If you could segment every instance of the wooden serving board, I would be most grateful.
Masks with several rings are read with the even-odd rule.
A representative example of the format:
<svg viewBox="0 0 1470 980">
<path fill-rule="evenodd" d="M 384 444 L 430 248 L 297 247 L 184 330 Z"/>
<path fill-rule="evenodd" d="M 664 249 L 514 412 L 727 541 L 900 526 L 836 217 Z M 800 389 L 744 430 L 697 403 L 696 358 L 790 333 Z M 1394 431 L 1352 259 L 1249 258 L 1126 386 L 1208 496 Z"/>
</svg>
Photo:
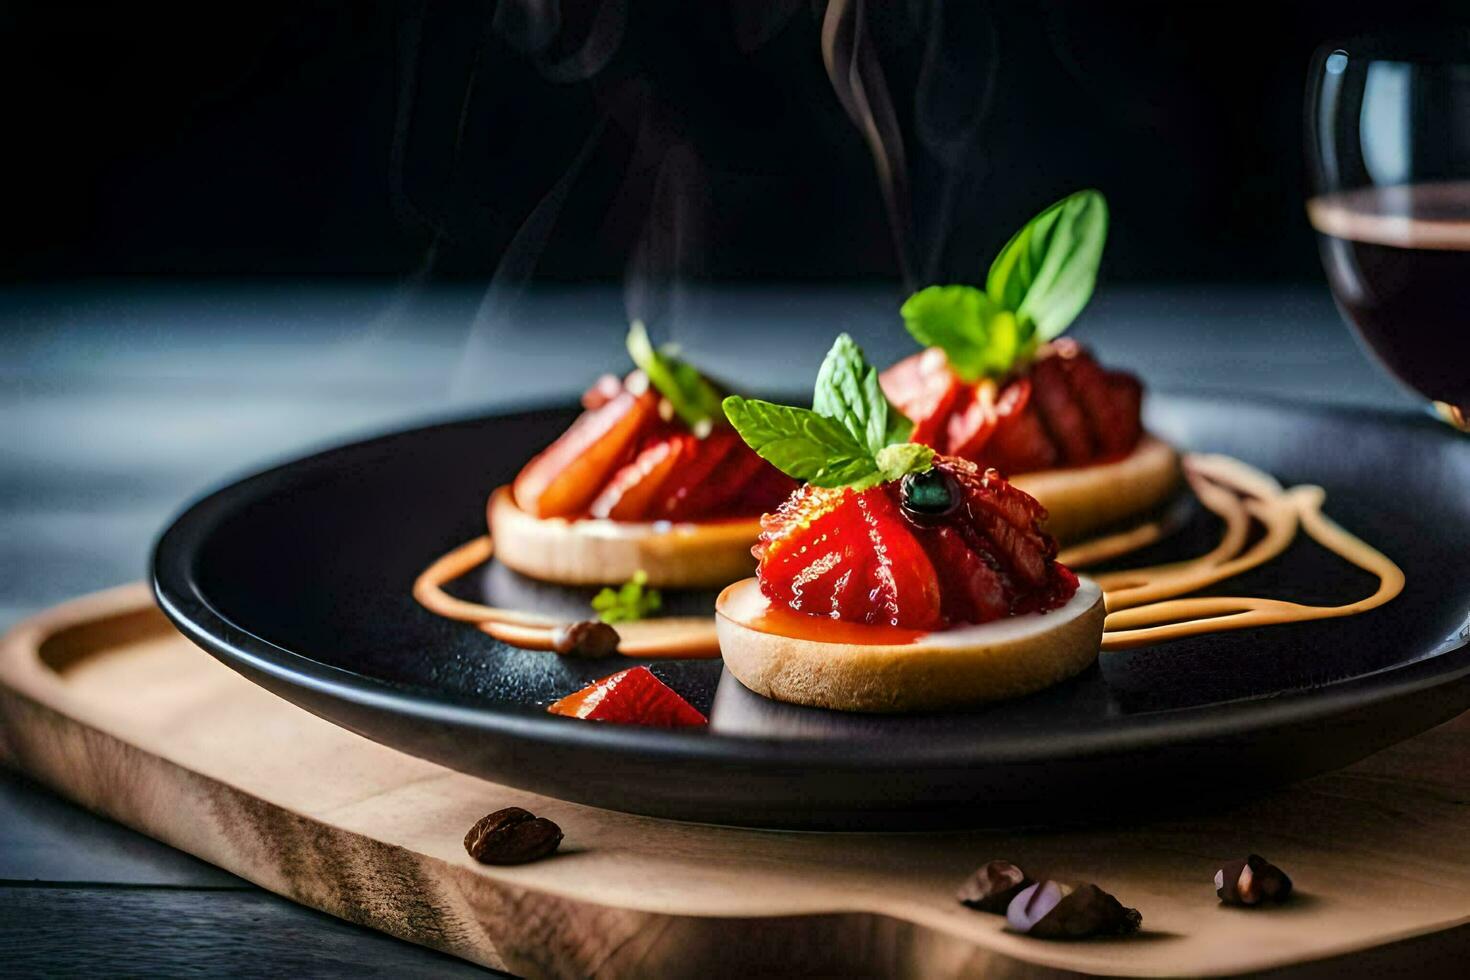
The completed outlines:
<svg viewBox="0 0 1470 980">
<path fill-rule="evenodd" d="M 1456 974 L 1470 945 L 1470 715 L 1343 770 L 1223 813 L 1120 829 L 1058 832 L 856 835 L 767 832 L 674 823 L 583 807 L 490 784 L 381 747 L 277 699 L 216 662 L 172 630 L 140 583 L 79 599 L 19 624 L 0 644 L 0 758 L 95 810 L 298 902 L 476 962 L 533 976 L 966 975 L 1229 975 L 1275 968 L 1290 976 L 1374 975 L 1393 969 L 1415 976 Z M 1006 933 L 1001 919 L 958 906 L 952 892 L 975 866 L 1000 856 L 1059 878 L 1094 880 L 1144 914 L 1144 933 L 1127 939 L 1051 944 Z M 482 814 L 510 804 L 557 820 L 567 834 L 562 853 L 541 863 L 509 868 L 479 867 L 463 851 L 462 835 Z M 1255 850 L 1281 865 L 1297 880 L 1298 898 L 1277 910 L 1220 908 L 1210 880 L 1220 861 Z"/>
</svg>

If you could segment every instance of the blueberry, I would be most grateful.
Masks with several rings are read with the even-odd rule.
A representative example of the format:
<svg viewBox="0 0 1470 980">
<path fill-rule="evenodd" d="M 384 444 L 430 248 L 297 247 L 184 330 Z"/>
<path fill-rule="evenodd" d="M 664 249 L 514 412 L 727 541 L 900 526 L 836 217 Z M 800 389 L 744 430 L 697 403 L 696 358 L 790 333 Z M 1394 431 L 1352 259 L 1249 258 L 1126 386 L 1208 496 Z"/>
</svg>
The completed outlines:
<svg viewBox="0 0 1470 980">
<path fill-rule="evenodd" d="M 903 479 L 901 486 L 901 502 L 904 509 L 915 515 L 931 517 L 945 514 L 957 507 L 959 496 L 949 477 L 936 467 L 923 472 L 907 474 Z"/>
</svg>

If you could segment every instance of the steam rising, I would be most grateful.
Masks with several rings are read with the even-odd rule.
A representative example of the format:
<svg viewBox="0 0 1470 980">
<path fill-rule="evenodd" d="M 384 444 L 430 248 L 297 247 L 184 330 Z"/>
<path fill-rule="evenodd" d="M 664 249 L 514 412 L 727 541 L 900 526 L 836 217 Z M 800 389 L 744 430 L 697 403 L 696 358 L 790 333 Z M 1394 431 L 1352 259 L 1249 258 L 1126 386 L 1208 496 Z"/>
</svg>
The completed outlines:
<svg viewBox="0 0 1470 980">
<path fill-rule="evenodd" d="M 519 50 L 531 57 L 541 74 L 550 81 L 561 83 L 584 81 L 601 72 L 612 59 L 622 42 L 627 20 L 627 0 L 603 0 L 599 3 L 578 5 L 593 8 L 585 36 L 579 46 L 569 53 L 559 56 L 553 54 L 554 47 L 566 32 L 561 0 L 499 0 L 491 25 L 496 33 Z"/>
<path fill-rule="evenodd" d="M 837 100 L 860 134 L 871 156 L 904 285 L 909 289 L 944 278 L 943 261 L 954 214 L 962 211 L 985 167 L 979 135 L 991 110 L 1000 53 L 989 5 L 910 0 L 906 8 L 882 9 L 885 40 L 894 29 L 895 45 L 919 39 L 923 46 L 912 107 L 912 145 L 906 149 L 900 118 L 881 63 L 865 0 L 774 0 L 731 5 L 729 16 L 737 49 L 748 55 L 769 43 L 806 9 L 820 25 L 820 55 Z M 508 356 L 535 357 L 534 331 L 525 331 L 521 303 L 566 205 L 577 188 L 605 188 L 599 181 L 582 181 L 590 160 L 612 153 L 626 160 L 620 185 L 603 200 L 604 229 L 615 241 L 624 229 L 639 228 L 628 248 L 623 300 L 627 319 L 641 319 L 661 334 L 677 336 L 689 328 L 698 292 L 688 287 L 704 273 L 709 208 L 709 168 L 648 83 L 636 78 L 613 83 L 600 78 L 593 92 L 604 112 L 566 169 L 528 213 L 503 252 L 471 328 L 450 394 L 471 397 Z M 607 70 L 623 44 L 628 20 L 628 0 L 497 0 L 491 24 L 494 34 L 531 61 L 544 79 L 559 84 L 586 82 Z M 425 6 L 405 19 L 398 56 L 399 86 L 390 170 L 395 211 L 431 235 L 424 266 L 407 287 L 427 279 L 440 244 L 465 237 L 467 215 L 451 202 L 438 212 L 422 207 L 404 191 L 404 174 L 418 90 Z M 451 170 L 457 165 L 482 54 L 469 71 L 450 155 Z M 916 207 L 910 165 L 916 166 L 920 186 L 932 190 Z M 978 60 L 984 77 L 973 77 Z M 517 344 L 504 342 L 515 331 Z"/>
<path fill-rule="evenodd" d="M 911 250 L 912 234 L 908 174 L 902 136 L 879 61 L 866 30 L 863 0 L 830 0 L 822 23 L 821 48 L 826 70 L 838 98 L 850 119 L 857 125 L 867 143 L 876 168 L 902 277 L 907 288 L 913 289 L 915 281 Z"/>
<path fill-rule="evenodd" d="M 1000 56 L 991 8 L 984 4 L 948 4 L 935 0 L 926 6 L 916 4 L 914 11 L 926 41 L 915 97 L 915 130 L 919 143 L 943 172 L 938 203 L 917 230 L 921 240 L 928 243 L 923 266 L 923 282 L 935 282 L 942 274 L 943 257 L 954 215 L 965 210 L 957 200 L 966 183 L 973 185 L 985 175 L 978 136 L 992 107 Z M 978 84 L 968 66 L 978 61 L 984 73 Z"/>
<path fill-rule="evenodd" d="M 703 167 L 692 147 L 679 142 L 668 149 L 659 165 L 646 220 L 626 270 L 624 292 L 625 308 L 628 320 L 643 320 L 649 327 L 667 323 L 675 336 L 688 323 L 694 312 L 688 282 L 703 274 L 703 233 L 706 208 Z"/>
</svg>

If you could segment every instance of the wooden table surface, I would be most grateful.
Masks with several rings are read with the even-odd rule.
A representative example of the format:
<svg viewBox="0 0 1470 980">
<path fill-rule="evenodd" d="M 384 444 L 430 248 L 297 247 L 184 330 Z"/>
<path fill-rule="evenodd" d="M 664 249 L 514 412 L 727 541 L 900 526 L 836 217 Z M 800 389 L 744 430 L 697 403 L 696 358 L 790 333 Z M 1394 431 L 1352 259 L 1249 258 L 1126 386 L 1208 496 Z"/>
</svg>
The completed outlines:
<svg viewBox="0 0 1470 980">
<path fill-rule="evenodd" d="M 567 400 L 605 367 L 622 365 L 622 291 L 586 289 L 487 299 L 475 290 L 253 284 L 248 286 L 110 283 L 16 288 L 0 291 L 0 630 L 44 605 L 143 576 L 152 538 L 180 505 L 213 484 L 303 450 L 422 420 L 536 401 Z M 15 776 L 0 771 L 0 941 L 7 977 L 78 971 L 112 974 L 484 976 L 480 969 L 293 905 L 201 862 L 94 816 Z M 1323 289 L 1184 287 L 1105 289 L 1074 332 L 1110 361 L 1131 367 L 1160 389 L 1208 389 L 1412 410 L 1416 402 L 1379 374 L 1355 346 Z M 883 364 L 910 349 L 895 312 L 897 296 L 881 290 L 779 290 L 705 291 L 677 297 L 681 344 L 700 360 L 717 361 L 732 385 L 768 389 L 805 388 L 834 332 L 846 328 Z M 779 342 L 782 357 L 764 355 Z"/>
</svg>

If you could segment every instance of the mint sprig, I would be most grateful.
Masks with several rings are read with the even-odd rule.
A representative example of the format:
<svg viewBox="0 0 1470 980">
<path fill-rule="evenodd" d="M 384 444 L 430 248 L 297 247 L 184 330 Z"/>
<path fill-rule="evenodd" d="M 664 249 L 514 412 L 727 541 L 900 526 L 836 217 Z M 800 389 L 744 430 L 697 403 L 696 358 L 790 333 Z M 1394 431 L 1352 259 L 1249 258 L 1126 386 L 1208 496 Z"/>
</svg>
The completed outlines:
<svg viewBox="0 0 1470 980">
<path fill-rule="evenodd" d="M 1034 332 L 1023 329 L 1013 312 L 1003 309 L 981 290 L 967 285 L 930 286 L 913 295 L 902 305 L 901 314 L 911 335 L 924 346 L 941 348 L 954 372 L 967 381 L 976 381 L 983 377 L 1004 375 L 1025 353 L 1034 348 Z"/>
<path fill-rule="evenodd" d="M 1031 219 L 1006 244 L 990 266 L 984 290 L 966 285 L 931 286 L 911 296 L 900 310 L 909 331 L 922 345 L 941 347 L 955 372 L 968 381 L 1002 376 L 1033 355 L 1039 343 L 1059 336 L 1085 307 L 1094 289 L 1108 228 L 1108 211 L 1105 198 L 1096 190 L 1081 190 L 1055 203 Z"/>
<path fill-rule="evenodd" d="M 592 608 L 597 611 L 601 620 L 609 624 L 637 621 L 647 617 L 661 608 L 663 599 L 659 590 L 647 588 L 647 573 L 640 569 L 635 572 L 632 579 L 615 589 L 608 587 L 601 590 L 591 601 Z"/>
<path fill-rule="evenodd" d="M 1043 210 L 1014 235 L 992 263 L 986 279 L 986 291 L 997 304 L 1015 313 L 1019 322 L 1033 326 L 1041 340 L 1052 340 L 1066 329 L 1086 305 L 1093 291 L 1107 235 L 1109 216 L 1105 197 L 1092 189 L 1075 192 Z"/>
<path fill-rule="evenodd" d="M 932 467 L 934 453 L 930 447 L 905 442 L 913 424 L 888 403 L 879 386 L 876 369 L 867 363 L 860 348 L 845 333 L 836 339 L 819 372 L 811 410 L 734 396 L 725 399 L 722 407 L 741 438 L 759 455 L 791 477 L 821 487 L 848 487 L 862 489 Z"/>
<path fill-rule="evenodd" d="M 661 348 L 654 348 L 642 322 L 635 320 L 630 327 L 626 342 L 630 357 L 648 378 L 650 383 L 670 404 L 677 416 L 698 433 L 723 420 L 720 391 L 695 368 L 677 356 L 677 348 L 667 345 Z"/>
</svg>

